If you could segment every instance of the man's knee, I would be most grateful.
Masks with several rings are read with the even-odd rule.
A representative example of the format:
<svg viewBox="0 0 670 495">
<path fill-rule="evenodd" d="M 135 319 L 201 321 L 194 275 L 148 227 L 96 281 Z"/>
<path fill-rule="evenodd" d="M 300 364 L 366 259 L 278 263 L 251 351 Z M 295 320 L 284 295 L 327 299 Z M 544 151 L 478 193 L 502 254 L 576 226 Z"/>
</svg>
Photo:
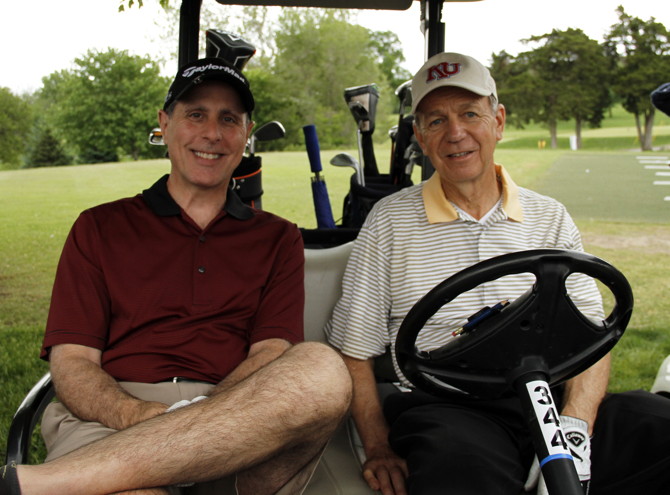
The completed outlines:
<svg viewBox="0 0 670 495">
<path fill-rule="evenodd" d="M 60 402 L 52 402 L 45 410 L 42 418 L 41 427 L 42 436 L 47 450 L 47 456 L 46 460 L 51 461 L 77 449 L 113 434 L 117 431 L 96 422 L 89 422 L 81 420 L 74 415 Z"/>
<path fill-rule="evenodd" d="M 327 401 L 336 412 L 344 416 L 348 410 L 352 396 L 352 380 L 347 368 L 339 354 L 327 345 L 316 342 L 304 342 L 294 346 L 285 356 L 301 369 L 300 377 L 302 386 L 315 398 Z"/>
<path fill-rule="evenodd" d="M 520 493 L 522 485 L 533 455 L 530 439 L 525 438 L 522 419 L 508 418 L 504 423 L 494 419 L 492 415 L 470 407 L 437 402 L 432 404 L 417 405 L 399 413 L 391 426 L 389 437 L 391 445 L 398 454 L 407 460 L 410 476 L 407 483 L 418 493 L 444 493 L 448 486 L 450 492 L 462 494 L 499 493 Z"/>
<path fill-rule="evenodd" d="M 598 414 L 598 418 L 595 424 L 595 433 L 599 436 L 620 436 L 622 431 L 629 431 L 633 426 L 637 429 L 651 432 L 661 430 L 666 431 L 670 422 L 670 400 L 659 395 L 640 390 L 635 390 L 608 395 L 601 405 Z"/>
</svg>

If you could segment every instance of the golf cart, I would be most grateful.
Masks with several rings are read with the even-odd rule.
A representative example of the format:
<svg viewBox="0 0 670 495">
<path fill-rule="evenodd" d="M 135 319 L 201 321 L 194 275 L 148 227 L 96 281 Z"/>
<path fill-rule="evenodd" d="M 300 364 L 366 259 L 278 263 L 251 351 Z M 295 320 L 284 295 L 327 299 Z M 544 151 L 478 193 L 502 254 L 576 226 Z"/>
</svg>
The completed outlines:
<svg viewBox="0 0 670 495">
<path fill-rule="evenodd" d="M 551 493 L 578 494 L 581 488 L 557 422 L 543 422 L 537 418 L 558 417 L 549 388 L 575 376 L 607 353 L 622 335 L 632 312 L 632 295 L 626 279 L 610 265 L 591 256 L 552 250 L 544 250 L 504 256 L 481 263 L 445 281 L 419 301 L 401 328 L 395 353 L 407 377 L 417 386 L 438 395 L 448 383 L 457 383 L 461 390 L 484 396 L 518 395 L 527 406 L 528 418 L 535 436 L 538 456 L 547 461 L 543 468 Z M 305 244 L 305 336 L 307 340 L 326 341 L 322 330 L 339 296 L 342 274 L 351 249 L 351 241 L 363 218 L 359 218 L 346 228 L 303 229 Z M 459 294 L 490 280 L 521 271 L 536 275 L 536 283 L 530 291 L 500 311 L 477 313 L 466 333 L 448 345 L 430 352 L 415 349 L 416 338 L 426 320 L 436 311 Z M 360 495 L 373 493 L 360 475 L 364 455 L 353 424 L 348 421 L 341 426 L 329 445 L 305 494 L 335 494 Z M 371 129 L 364 126 L 370 118 L 372 88 L 350 88 L 352 114 L 360 124 L 360 152 L 357 186 L 377 190 L 379 197 L 409 185 L 397 169 L 385 174 L 376 173 L 369 147 Z M 17 411 L 9 433 L 6 462 L 26 463 L 32 432 L 44 408 L 55 394 L 48 373 L 32 390 Z M 575 311 L 564 290 L 565 279 L 573 272 L 585 273 L 602 281 L 614 293 L 616 305 L 606 320 L 598 324 L 589 321 Z M 412 0 L 268 0 L 232 1 L 216 0 L 223 4 L 263 5 L 404 10 L 412 6 Z M 180 21 L 179 66 L 199 57 L 198 42 L 201 0 L 182 0 Z M 444 50 L 444 26 L 440 19 L 444 0 L 416 0 L 421 2 L 421 24 L 425 39 L 425 57 Z M 510 346 L 502 353 L 487 353 L 486 348 L 499 349 L 503 341 L 516 342 L 510 335 L 525 335 L 525 346 Z M 568 324 L 575 332 L 573 339 L 554 340 L 555 329 Z M 364 210 L 353 195 L 349 206 L 357 214 Z M 393 388 L 392 377 L 379 386 L 382 394 Z M 430 164 L 422 161 L 422 179 L 431 174 Z M 399 97 L 407 98 L 410 94 L 406 86 L 399 90 Z M 371 198 L 364 208 L 370 208 L 376 198 Z M 400 125 L 395 144 L 400 142 Z M 368 99 L 361 103 L 360 95 Z"/>
</svg>

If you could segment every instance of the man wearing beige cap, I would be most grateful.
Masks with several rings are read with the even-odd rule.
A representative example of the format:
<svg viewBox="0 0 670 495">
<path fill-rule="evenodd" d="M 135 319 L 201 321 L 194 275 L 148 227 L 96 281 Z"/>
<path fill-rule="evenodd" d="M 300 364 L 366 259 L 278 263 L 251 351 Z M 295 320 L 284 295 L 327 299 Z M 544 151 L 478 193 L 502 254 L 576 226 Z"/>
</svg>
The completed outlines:
<svg viewBox="0 0 670 495">
<path fill-rule="evenodd" d="M 443 279 L 485 259 L 511 252 L 543 248 L 583 250 L 579 232 L 562 203 L 516 185 L 503 167 L 494 162 L 494 150 L 504 131 L 506 108 L 498 102 L 495 82 L 483 65 L 469 56 L 444 52 L 429 59 L 412 80 L 414 132 L 423 151 L 436 170 L 429 180 L 403 190 L 378 202 L 367 218 L 356 241 L 343 281 L 343 294 L 326 329 L 329 342 L 341 351 L 354 380 L 353 416 L 367 456 L 362 472 L 371 487 L 386 495 L 419 494 L 518 494 L 538 482 L 537 476 L 529 476 L 535 455 L 518 399 L 481 400 L 457 392 L 449 399 L 437 398 L 416 390 L 393 393 L 382 402 L 376 389 L 373 360 L 394 346 L 399 326 L 412 306 Z M 591 477 L 591 459 L 603 455 L 595 446 L 592 457 L 590 441 L 598 413 L 613 401 L 605 400 L 610 363 L 609 355 L 567 383 L 562 401 L 561 424 L 568 437 L 580 480 L 586 484 Z M 483 307 L 523 294 L 533 282 L 526 273 L 485 284 L 460 296 L 431 317 L 418 337 L 417 348 L 428 350 L 443 345 L 468 317 Z M 583 275 L 568 278 L 568 291 L 578 308 L 590 318 L 603 319 L 602 301 L 594 281 Z M 395 371 L 401 385 L 411 389 L 392 353 Z M 594 471 L 594 476 L 607 480 L 604 471 Z"/>
</svg>

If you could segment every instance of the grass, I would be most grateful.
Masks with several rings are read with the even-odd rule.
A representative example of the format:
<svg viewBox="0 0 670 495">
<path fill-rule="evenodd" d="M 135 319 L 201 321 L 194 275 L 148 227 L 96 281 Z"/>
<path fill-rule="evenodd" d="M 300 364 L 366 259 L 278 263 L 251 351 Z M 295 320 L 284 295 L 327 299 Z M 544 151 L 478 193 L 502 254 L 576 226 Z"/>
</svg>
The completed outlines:
<svg viewBox="0 0 670 495">
<path fill-rule="evenodd" d="M 645 156 L 639 153 L 584 153 L 574 154 L 568 153 L 558 158 L 536 186 L 539 190 L 562 201 L 570 211 L 583 218 L 603 218 L 606 211 L 607 218 L 618 221 L 641 222 L 666 222 L 670 216 L 670 202 L 663 200 L 670 193 L 670 189 L 652 185 L 657 178 L 657 170 L 645 168 L 646 162 L 637 157 Z"/>
<path fill-rule="evenodd" d="M 626 335 L 615 349 L 611 386 L 612 391 L 650 387 L 663 356 L 670 354 L 670 304 L 665 296 L 669 291 L 668 267 L 670 263 L 670 201 L 663 202 L 661 190 L 651 185 L 651 176 L 636 162 L 639 152 L 627 151 L 631 134 L 621 135 L 620 127 L 608 131 L 591 131 L 587 139 L 610 139 L 620 150 L 615 152 L 567 152 L 563 150 L 537 150 L 533 141 L 543 130 L 510 131 L 510 143 L 531 143 L 524 149 L 501 147 L 496 159 L 505 165 L 519 184 L 553 196 L 567 204 L 582 231 L 586 250 L 607 260 L 627 275 L 635 293 L 636 307 Z M 47 368 L 38 356 L 56 266 L 63 243 L 72 223 L 83 209 L 117 198 L 137 194 L 170 169 L 166 159 L 139 162 L 7 171 L 0 172 L 0 334 L 0 384 L 5 398 L 0 404 L 0 452 L 3 457 L 9 420 L 25 394 Z M 263 153 L 263 207 L 289 219 L 302 227 L 315 228 L 310 189 L 310 174 L 306 152 Z M 328 166 L 328 161 L 336 152 L 325 151 L 321 153 L 335 218 L 341 215 L 342 201 L 348 189 L 350 170 Z M 389 153 L 385 146 L 379 149 L 377 159 L 383 171 L 387 166 Z M 669 127 L 659 138 L 670 140 Z"/>
<path fill-rule="evenodd" d="M 582 130 L 582 151 L 640 150 L 640 145 L 638 138 L 633 115 L 625 111 L 620 105 L 616 105 L 609 112 L 601 127 L 592 129 L 585 125 Z M 540 141 L 549 142 L 549 134 L 545 126 L 539 124 L 531 123 L 520 129 L 508 124 L 505 131 L 505 139 L 499 144 L 498 149 L 537 149 Z M 663 147 L 667 149 L 670 145 L 670 118 L 658 110 L 655 114 L 652 145 L 656 147 Z M 560 121 L 557 128 L 558 144 L 559 149 L 570 150 L 569 137 L 575 134 L 574 121 Z"/>
<path fill-rule="evenodd" d="M 639 143 L 638 139 L 629 135 L 625 136 L 600 136 L 596 133 L 588 137 L 583 137 L 582 146 L 581 151 L 605 151 L 615 149 L 639 149 Z M 499 145 L 499 149 L 516 149 L 521 148 L 532 149 L 538 147 L 538 143 L 543 140 L 547 143 L 548 139 L 544 133 L 532 135 L 525 135 L 521 137 L 513 139 L 507 139 Z M 670 135 L 662 135 L 653 139 L 652 146 L 668 148 L 670 144 Z M 558 149 L 565 150 L 570 150 L 570 139 L 569 135 L 559 135 L 557 141 Z"/>
<path fill-rule="evenodd" d="M 586 250 L 612 264 L 625 274 L 633 290 L 635 303 L 632 317 L 624 336 L 612 352 L 613 362 L 610 391 L 620 391 L 640 388 L 649 389 L 662 361 L 670 352 L 670 302 L 664 295 L 670 292 L 670 280 L 667 275 L 670 264 L 670 224 L 607 221 L 591 219 L 576 219 L 582 233 Z M 606 292 L 606 304 L 612 304 Z"/>
</svg>

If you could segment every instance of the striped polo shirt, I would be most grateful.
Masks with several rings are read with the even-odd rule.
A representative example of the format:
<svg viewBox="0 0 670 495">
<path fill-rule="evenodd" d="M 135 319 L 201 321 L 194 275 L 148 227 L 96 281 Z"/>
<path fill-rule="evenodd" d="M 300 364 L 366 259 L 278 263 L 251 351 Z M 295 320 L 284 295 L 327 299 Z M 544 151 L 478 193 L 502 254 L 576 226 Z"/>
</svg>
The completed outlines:
<svg viewBox="0 0 670 495">
<path fill-rule="evenodd" d="M 379 201 L 369 214 L 356 240 L 343 279 L 343 293 L 325 330 L 329 342 L 348 356 L 359 359 L 367 359 L 381 355 L 394 342 L 399 328 L 406 314 L 417 301 L 444 279 L 476 263 L 502 254 L 533 249 L 552 248 L 583 251 L 580 235 L 565 207 L 557 201 L 516 185 L 501 165 L 496 167 L 503 191 L 500 201 L 479 221 L 449 202 L 443 193 L 437 173 L 422 184 L 409 187 Z M 417 340 L 417 347 L 422 350 L 431 350 L 445 344 L 451 338 L 451 332 L 461 327 L 468 318 L 485 306 L 491 306 L 505 299 L 514 300 L 531 287 L 535 278 L 533 274 L 523 273 L 507 276 L 482 285 L 456 298 L 443 307 L 426 323 Z M 567 281 L 568 292 L 573 301 L 584 314 L 595 319 L 603 319 L 602 301 L 594 280 L 582 274 L 573 274 Z M 396 372 L 406 386 L 410 384 L 402 376 L 392 353 Z"/>
</svg>

